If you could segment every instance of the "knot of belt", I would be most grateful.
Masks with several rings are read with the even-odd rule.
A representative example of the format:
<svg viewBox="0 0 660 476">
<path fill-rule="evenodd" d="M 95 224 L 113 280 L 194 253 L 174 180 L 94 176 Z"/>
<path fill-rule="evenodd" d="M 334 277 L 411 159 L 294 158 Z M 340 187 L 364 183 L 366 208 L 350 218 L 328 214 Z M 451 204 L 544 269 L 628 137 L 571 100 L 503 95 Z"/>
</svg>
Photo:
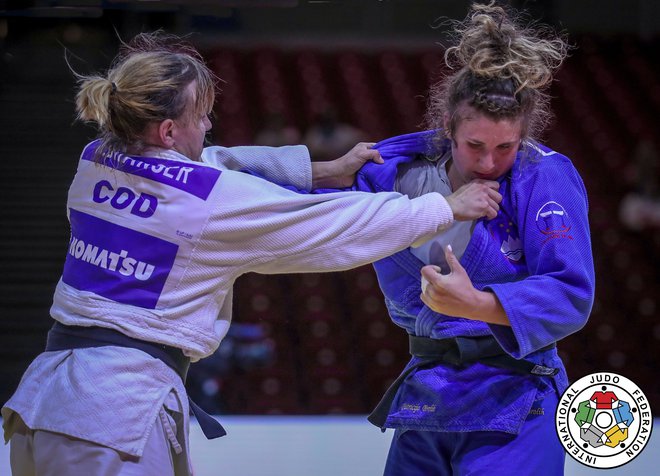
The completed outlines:
<svg viewBox="0 0 660 476">
<path fill-rule="evenodd" d="M 50 330 L 47 337 L 46 351 L 57 351 L 84 348 L 111 346 L 117 346 L 138 349 L 163 362 L 178 373 L 184 383 L 191 360 L 184 355 L 181 349 L 161 344 L 135 339 L 113 329 L 96 327 L 69 326 L 56 322 Z M 226 435 L 226 431 L 221 424 L 189 398 L 190 413 L 194 415 L 207 439 L 212 439 Z"/>
<path fill-rule="evenodd" d="M 368 421 L 384 430 L 384 426 L 396 393 L 407 376 L 420 367 L 442 363 L 456 365 L 478 362 L 488 365 L 504 368 L 527 374 L 538 376 L 555 376 L 560 369 L 545 366 L 523 359 L 516 359 L 505 352 L 497 341 L 492 335 L 475 337 L 459 337 L 444 339 L 437 339 L 410 335 L 409 340 L 410 354 L 420 359 L 410 366 L 391 384 L 378 404 L 368 417 Z M 553 348 L 557 344 L 553 343 L 539 350 L 544 351 Z"/>
</svg>

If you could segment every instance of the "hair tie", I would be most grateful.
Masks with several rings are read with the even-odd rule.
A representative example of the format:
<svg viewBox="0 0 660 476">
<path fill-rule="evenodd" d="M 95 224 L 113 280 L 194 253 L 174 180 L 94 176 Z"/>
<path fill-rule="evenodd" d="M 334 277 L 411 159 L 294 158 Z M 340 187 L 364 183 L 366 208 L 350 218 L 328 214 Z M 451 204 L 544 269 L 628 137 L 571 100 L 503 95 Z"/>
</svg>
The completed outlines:
<svg viewBox="0 0 660 476">
<path fill-rule="evenodd" d="M 116 93 L 117 89 L 117 87 L 115 83 L 113 82 L 111 82 L 111 94 L 112 94 Z"/>
</svg>

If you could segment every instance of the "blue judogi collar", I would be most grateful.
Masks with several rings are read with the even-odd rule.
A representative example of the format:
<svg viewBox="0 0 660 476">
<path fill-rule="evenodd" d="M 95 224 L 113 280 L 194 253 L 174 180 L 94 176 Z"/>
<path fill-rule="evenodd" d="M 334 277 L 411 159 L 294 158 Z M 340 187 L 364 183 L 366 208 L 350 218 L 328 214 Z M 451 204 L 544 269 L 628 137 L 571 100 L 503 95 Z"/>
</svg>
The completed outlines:
<svg viewBox="0 0 660 476">
<path fill-rule="evenodd" d="M 435 156 L 444 154 L 444 150 L 439 151 L 433 139 L 438 133 L 435 129 L 392 137 L 377 143 L 373 148 L 378 150 L 385 160 L 385 164 L 366 163 L 357 174 L 355 188 L 356 190 L 372 192 L 393 191 L 399 165 L 412 161 L 421 155 L 428 156 Z"/>
</svg>

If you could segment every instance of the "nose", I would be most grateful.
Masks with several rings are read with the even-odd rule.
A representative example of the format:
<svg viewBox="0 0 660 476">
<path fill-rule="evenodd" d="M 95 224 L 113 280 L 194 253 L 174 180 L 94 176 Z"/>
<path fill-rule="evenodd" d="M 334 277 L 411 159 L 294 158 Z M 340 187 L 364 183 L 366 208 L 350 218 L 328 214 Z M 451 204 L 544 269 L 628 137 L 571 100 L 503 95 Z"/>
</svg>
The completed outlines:
<svg viewBox="0 0 660 476">
<path fill-rule="evenodd" d="M 492 171 L 495 167 L 495 163 L 492 152 L 488 151 L 483 154 L 480 158 L 478 164 L 479 168 L 479 172 L 484 174 Z"/>
</svg>

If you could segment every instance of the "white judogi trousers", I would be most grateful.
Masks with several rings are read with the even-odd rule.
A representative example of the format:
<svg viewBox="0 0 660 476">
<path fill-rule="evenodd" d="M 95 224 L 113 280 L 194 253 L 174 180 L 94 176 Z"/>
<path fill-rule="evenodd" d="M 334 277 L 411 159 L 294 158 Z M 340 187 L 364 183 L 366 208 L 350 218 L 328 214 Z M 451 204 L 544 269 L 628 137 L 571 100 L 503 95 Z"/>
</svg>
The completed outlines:
<svg viewBox="0 0 660 476">
<path fill-rule="evenodd" d="M 16 414 L 15 431 L 10 441 L 10 462 L 13 476 L 192 476 L 192 470 L 190 465 L 188 449 L 184 447 L 185 443 L 182 414 L 162 408 L 159 413 L 148 438 L 141 457 L 126 454 L 104 446 L 62 434 L 39 430 L 31 431 Z"/>
</svg>

